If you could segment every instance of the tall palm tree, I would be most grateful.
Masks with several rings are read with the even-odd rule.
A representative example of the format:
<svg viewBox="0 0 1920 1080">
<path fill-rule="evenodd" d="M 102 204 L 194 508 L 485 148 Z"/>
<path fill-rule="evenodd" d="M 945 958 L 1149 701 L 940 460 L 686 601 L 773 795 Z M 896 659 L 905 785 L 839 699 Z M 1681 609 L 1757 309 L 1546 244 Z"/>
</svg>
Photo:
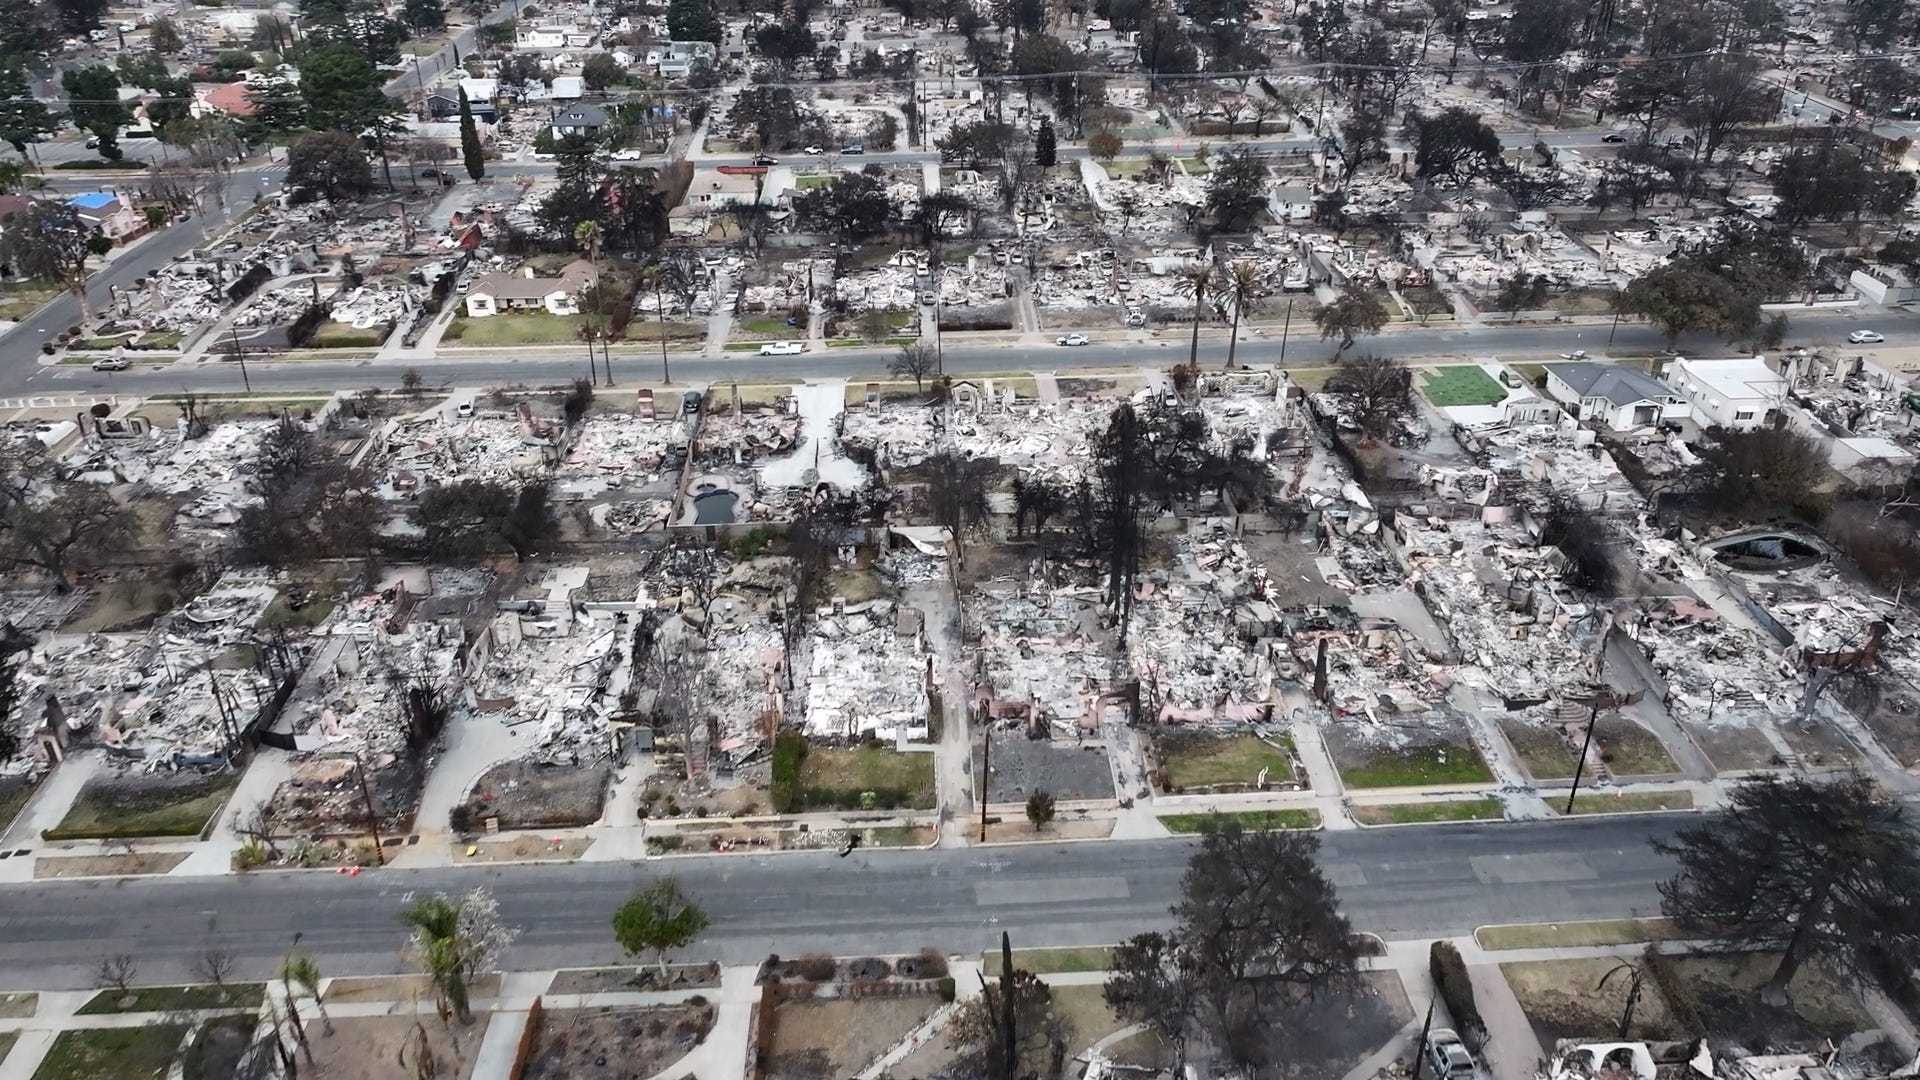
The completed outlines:
<svg viewBox="0 0 1920 1080">
<path fill-rule="evenodd" d="M 1234 309 L 1228 356 L 1225 367 L 1230 371 L 1234 366 L 1238 329 L 1242 314 L 1255 297 L 1261 283 L 1257 269 L 1250 260 L 1233 263 L 1224 283 L 1224 289 L 1232 301 Z"/>
<path fill-rule="evenodd" d="M 1204 261 L 1180 273 L 1176 286 L 1179 292 L 1194 297 L 1194 307 L 1189 364 L 1190 370 L 1197 371 L 1198 333 L 1205 300 L 1215 292 L 1214 266 Z"/>
<path fill-rule="evenodd" d="M 322 1019 L 324 1034 L 331 1036 L 335 1032 L 320 992 L 321 971 L 313 957 L 304 953 L 297 952 L 289 955 L 284 960 L 281 973 L 284 985 L 288 990 L 288 1006 L 290 1010 L 294 1008 L 292 987 L 297 986 L 312 998 Z"/>
</svg>

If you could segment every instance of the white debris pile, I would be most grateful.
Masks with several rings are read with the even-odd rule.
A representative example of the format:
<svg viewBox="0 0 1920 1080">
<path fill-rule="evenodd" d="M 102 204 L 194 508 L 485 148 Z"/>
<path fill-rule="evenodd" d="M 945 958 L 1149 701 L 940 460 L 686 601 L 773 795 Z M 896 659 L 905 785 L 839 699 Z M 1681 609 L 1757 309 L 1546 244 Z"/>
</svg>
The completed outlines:
<svg viewBox="0 0 1920 1080">
<path fill-rule="evenodd" d="M 717 720 L 723 737 L 719 748 L 732 753 L 757 744 L 772 727 L 768 720 L 781 716 L 780 680 L 784 654 L 779 631 L 756 613 L 752 618 L 715 619 L 704 639 L 704 664 L 700 672 L 701 707 Z"/>
<path fill-rule="evenodd" d="M 1095 250 L 1078 251 L 1066 256 L 1054 258 L 1038 269 L 1033 280 L 1032 291 L 1035 304 L 1048 310 L 1074 310 L 1100 306 L 1120 306 L 1125 304 L 1132 284 L 1121 267 L 1116 252 L 1109 247 Z"/>
<path fill-rule="evenodd" d="M 1242 722 L 1265 719 L 1274 698 L 1272 672 L 1264 653 L 1251 647 L 1249 638 L 1240 628 L 1272 624 L 1275 616 L 1265 601 L 1268 571 L 1225 530 L 1204 534 L 1189 533 L 1179 537 L 1177 566 L 1165 573 L 1154 572 L 1136 585 L 1132 624 L 1126 644 L 1130 668 L 1142 685 L 1143 707 L 1154 713 L 1156 722 L 1211 723 L 1221 721 Z"/>
<path fill-rule="evenodd" d="M 1746 726 L 1759 714 L 1782 718 L 1796 713 L 1804 682 L 1787 671 L 1770 642 L 1749 628 L 1728 622 L 1707 606 L 1687 599 L 1639 609 L 1623 622 L 1622 629 L 1634 641 L 1669 688 L 1665 709 L 1683 723 Z"/>
<path fill-rule="evenodd" d="M 591 508 L 591 518 L 596 526 L 620 534 L 629 535 L 664 529 L 671 513 L 672 501 L 665 499 L 638 499 L 612 503 L 604 503 Z"/>
<path fill-rule="evenodd" d="M 130 316 L 139 310 L 138 321 L 149 329 L 187 331 L 215 322 L 226 302 L 226 283 L 219 280 L 220 272 L 215 263 L 169 263 L 155 270 L 151 278 L 141 279 L 131 292 L 120 293 L 124 306 L 119 315 Z"/>
<path fill-rule="evenodd" d="M 362 284 L 345 297 L 334 302 L 331 312 L 331 320 L 362 329 L 398 322 L 410 317 L 416 308 L 419 299 L 412 288 L 402 282 L 382 281 Z"/>
<path fill-rule="evenodd" d="M 1646 504 L 1611 456 L 1590 431 L 1579 429 L 1569 417 L 1560 425 L 1528 425 L 1482 431 L 1476 437 L 1488 453 L 1490 466 L 1505 480 L 1515 484 L 1547 483 L 1557 492 L 1573 498 L 1588 509 L 1612 514 L 1634 514 L 1644 511 Z"/>
<path fill-rule="evenodd" d="M 1083 475 L 1091 458 L 1090 441 L 1106 428 L 1113 404 L 1089 399 L 1066 399 L 1057 405 L 1029 402 L 1007 405 L 994 387 L 955 387 L 955 404 L 946 412 L 946 435 L 936 435 L 932 407 L 886 403 L 847 412 L 840 441 L 872 452 L 881 468 L 912 468 L 947 447 L 967 457 L 996 459 L 1027 474 L 1053 476 L 1072 483 Z"/>
<path fill-rule="evenodd" d="M 670 451 L 686 444 L 686 427 L 680 418 L 652 419 L 633 414 L 590 414 L 579 427 L 565 457 L 556 466 L 554 477 L 561 491 L 573 497 L 590 497 L 605 489 L 664 480 Z"/>
<path fill-rule="evenodd" d="M 550 606 L 520 611 L 502 611 L 490 625 L 493 648 L 484 667 L 469 681 L 475 699 L 489 712 L 504 713 L 508 727 L 532 723 L 532 745 L 545 749 L 599 750 L 605 746 L 606 721 L 619 695 L 612 678 L 627 645 L 624 628 L 613 615 L 574 614 L 564 602 L 557 611 Z"/>
<path fill-rule="evenodd" d="M 432 691 L 443 701 L 452 691 L 463 634 L 457 621 L 415 619 L 393 633 L 385 622 L 358 623 L 351 618 L 343 619 L 319 649 L 275 727 L 290 731 L 298 750 L 342 751 L 378 755 L 405 753 L 409 730 L 406 699 L 410 690 Z M 366 607 L 380 607 L 377 595 Z"/>
<path fill-rule="evenodd" d="M 28 724 L 46 718 L 65 725 L 70 736 L 87 739 L 147 762 L 149 769 L 164 764 L 209 763 L 223 758 L 230 744 L 272 693 L 270 682 L 255 669 L 215 666 L 229 647 L 218 639 L 159 628 L 145 634 L 52 635 L 42 641 L 19 667 L 21 715 Z"/>
<path fill-rule="evenodd" d="M 406 497 L 424 486 L 474 480 L 507 483 L 543 473 L 555 459 L 557 425 L 536 420 L 524 407 L 515 418 L 480 414 L 466 419 L 451 419 L 435 414 L 423 419 L 400 420 L 387 430 L 381 459 L 375 468 L 383 497 Z"/>
<path fill-rule="evenodd" d="M 1439 519 L 1401 512 L 1393 524 L 1408 567 L 1407 584 L 1418 589 L 1435 619 L 1448 628 L 1462 659 L 1459 679 L 1514 698 L 1545 698 L 1592 677 L 1599 635 L 1605 632 L 1610 617 L 1559 583 L 1565 557 L 1554 547 L 1534 547 L 1517 526 L 1491 526 L 1472 518 Z"/>
<path fill-rule="evenodd" d="M 1208 422 L 1209 443 L 1216 452 L 1228 454 L 1240 449 L 1256 460 L 1267 460 L 1270 450 L 1277 447 L 1285 432 L 1295 426 L 1297 418 L 1291 405 L 1276 395 L 1270 386 L 1266 392 L 1226 393 L 1204 396 L 1200 402 L 1200 408 Z M 1274 380 L 1266 373 L 1260 373 L 1270 385 Z"/>
<path fill-rule="evenodd" d="M 1054 588 L 1033 577 L 1021 583 L 992 582 L 968 603 L 968 625 L 980 627 L 976 651 L 973 699 L 995 716 L 1020 715 L 1029 709 L 1039 721 L 1071 728 L 1098 726 L 1097 703 L 1102 696 L 1119 689 L 1121 682 L 1115 656 L 1098 627 L 1099 590 L 1086 588 Z"/>
<path fill-rule="evenodd" d="M 939 279 L 940 300 L 944 306 L 955 307 L 993 305 L 1002 302 L 1010 295 L 1003 254 L 998 260 L 977 254 L 968 255 L 964 264 L 946 264 Z"/>
<path fill-rule="evenodd" d="M 838 277 L 833 286 L 835 298 L 855 311 L 912 309 L 919 304 L 919 278 L 928 269 L 926 254 L 904 251 L 899 252 L 885 265 L 871 269 L 854 271 Z"/>
<path fill-rule="evenodd" d="M 240 327 L 274 326 L 290 323 L 313 303 L 317 294 L 312 282 L 300 282 L 262 291 L 242 310 L 233 317 L 233 325 Z M 322 288 L 323 293 L 332 291 L 329 285 Z"/>
<path fill-rule="evenodd" d="M 853 737 L 871 733 L 883 740 L 925 737 L 928 722 L 927 661 L 918 610 L 897 608 L 891 601 L 877 600 L 817 613 L 810 625 L 805 731 L 813 737 Z"/>
<path fill-rule="evenodd" d="M 122 481 L 144 485 L 168 496 L 199 496 L 181 510 L 186 517 L 206 524 L 231 524 L 240 509 L 260 501 L 249 480 L 263 439 L 278 421 L 235 421 L 216 425 L 202 438 L 185 439 L 183 425 L 171 429 L 155 428 L 145 436 L 100 442 L 69 462 L 77 475 L 103 482 Z"/>
</svg>

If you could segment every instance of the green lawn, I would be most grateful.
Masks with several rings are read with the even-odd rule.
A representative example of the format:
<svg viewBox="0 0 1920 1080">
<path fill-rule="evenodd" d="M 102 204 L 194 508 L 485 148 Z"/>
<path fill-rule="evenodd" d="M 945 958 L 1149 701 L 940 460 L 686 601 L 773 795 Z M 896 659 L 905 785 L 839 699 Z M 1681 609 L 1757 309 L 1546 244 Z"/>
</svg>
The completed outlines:
<svg viewBox="0 0 1920 1080">
<path fill-rule="evenodd" d="M 798 189 L 804 191 L 829 186 L 835 178 L 830 175 L 808 175 L 796 178 L 796 185 Z"/>
<path fill-rule="evenodd" d="M 1349 788 L 1376 788 L 1483 783 L 1490 782 L 1493 777 L 1478 753 L 1470 747 L 1459 744 L 1436 744 L 1402 749 L 1372 751 L 1360 765 L 1340 767 L 1341 778 Z"/>
<path fill-rule="evenodd" d="M 1505 950 L 1556 947 L 1591 947 L 1678 939 L 1682 933 L 1666 918 L 1646 918 L 1585 921 L 1558 923 L 1514 924 L 1483 927 L 1475 931 L 1475 938 L 1484 949 Z"/>
<path fill-rule="evenodd" d="M 227 771 L 207 777 L 203 783 L 133 795 L 118 786 L 97 781 L 86 786 L 61 824 L 44 832 L 44 838 L 51 841 L 78 839 L 122 839 L 140 837 L 196 837 L 223 806 L 240 779 L 239 771 Z"/>
<path fill-rule="evenodd" d="M 386 341 L 391 329 L 387 323 L 364 329 L 358 329 L 346 323 L 328 320 L 323 322 L 305 347 L 312 348 L 379 348 Z"/>
<path fill-rule="evenodd" d="M 449 324 L 441 340 L 472 347 L 567 343 L 576 342 L 580 316 L 555 316 L 543 310 L 498 315 L 484 318 L 455 317 Z"/>
<path fill-rule="evenodd" d="M 1079 948 L 1051 948 L 1019 949 L 1013 950 L 1013 963 L 1016 968 L 1043 975 L 1076 972 L 1096 972 L 1108 970 L 1111 964 L 1111 948 L 1102 946 Z M 998 978 L 1001 972 L 1001 953 L 997 950 L 990 950 L 982 953 L 983 974 Z"/>
<path fill-rule="evenodd" d="M 1575 758 L 1572 750 L 1568 748 L 1558 730 L 1516 719 L 1502 719 L 1500 723 L 1503 733 L 1529 774 L 1536 780 L 1565 779 L 1572 777 L 1575 770 Z"/>
<path fill-rule="evenodd" d="M 1454 822 L 1460 821 L 1499 820 L 1504 817 L 1503 807 L 1499 800 L 1490 797 L 1435 802 L 1403 803 L 1352 807 L 1355 821 L 1369 825 Z"/>
<path fill-rule="evenodd" d="M 1250 733 L 1228 737 L 1179 735 L 1161 736 L 1159 743 L 1169 788 L 1175 791 L 1229 784 L 1254 786 L 1264 769 L 1270 784 L 1292 780 L 1290 743 L 1285 750 L 1277 749 Z"/>
<path fill-rule="evenodd" d="M 916 338 L 905 336 L 896 336 L 884 339 L 878 342 L 874 342 L 861 338 L 842 338 L 830 339 L 826 343 L 829 348 L 888 347 L 898 347 L 916 342 Z"/>
<path fill-rule="evenodd" d="M 1543 384 L 1546 374 L 1546 365 L 1542 363 L 1513 363 L 1508 366 L 1530 384 L 1538 386 Z"/>
<path fill-rule="evenodd" d="M 266 989 L 263 983 L 237 983 L 226 986 L 222 1001 L 222 991 L 211 985 L 161 986 L 136 988 L 132 993 L 133 1000 L 123 1008 L 120 1003 L 121 996 L 117 990 L 102 990 L 77 1011 L 77 1015 L 97 1015 L 185 1010 L 239 1009 L 258 1010 Z"/>
<path fill-rule="evenodd" d="M 1311 809 L 1279 809 L 1273 810 L 1234 811 L 1197 814 L 1159 815 L 1159 821 L 1170 831 L 1179 834 L 1200 833 L 1209 821 L 1235 821 L 1248 831 L 1268 831 L 1298 829 L 1317 829 L 1321 823 L 1318 812 Z"/>
<path fill-rule="evenodd" d="M 642 321 L 637 319 L 628 324 L 624 331 L 622 340 L 629 344 L 639 342 L 658 343 L 663 337 L 670 341 L 702 338 L 705 333 L 705 325 L 670 321 L 663 324 L 657 321 Z"/>
<path fill-rule="evenodd" d="M 1192 157 L 1185 157 L 1177 159 L 1184 167 L 1188 174 L 1197 176 L 1210 174 L 1211 168 L 1207 158 L 1194 156 Z"/>
<path fill-rule="evenodd" d="M 0 1032 L 0 1063 L 4 1063 L 6 1057 L 17 1039 L 17 1032 Z"/>
<path fill-rule="evenodd" d="M 861 747 L 847 750 L 809 748 L 800 766 L 799 785 L 804 807 L 861 809 L 864 793 L 874 793 L 879 808 L 931 809 L 935 804 L 934 760 L 931 753 L 905 753 L 878 747 Z"/>
<path fill-rule="evenodd" d="M 1691 792 L 1682 790 L 1670 792 L 1605 793 L 1574 795 L 1572 813 L 1576 815 L 1637 812 L 1691 810 L 1696 806 Z M 1550 793 L 1543 796 L 1549 807 L 1557 813 L 1565 812 L 1567 804 L 1564 798 Z"/>
<path fill-rule="evenodd" d="M 186 336 L 183 331 L 157 331 L 144 334 L 138 341 L 129 347 L 136 350 L 177 349 Z"/>
<path fill-rule="evenodd" d="M 1453 365 L 1430 370 L 1424 373 L 1423 393 L 1437 407 L 1492 405 L 1504 400 L 1506 393 L 1499 383 L 1478 366 L 1468 365 Z"/>
<path fill-rule="evenodd" d="M 738 334 L 752 336 L 759 339 L 785 340 L 805 336 L 806 330 L 804 326 L 789 326 L 784 316 L 754 316 L 734 320 L 733 329 Z"/>
<path fill-rule="evenodd" d="M 166 1076 L 188 1027 L 182 1024 L 155 1024 L 131 1028 L 70 1030 L 60 1033 L 31 1080 L 158 1080 Z"/>
</svg>

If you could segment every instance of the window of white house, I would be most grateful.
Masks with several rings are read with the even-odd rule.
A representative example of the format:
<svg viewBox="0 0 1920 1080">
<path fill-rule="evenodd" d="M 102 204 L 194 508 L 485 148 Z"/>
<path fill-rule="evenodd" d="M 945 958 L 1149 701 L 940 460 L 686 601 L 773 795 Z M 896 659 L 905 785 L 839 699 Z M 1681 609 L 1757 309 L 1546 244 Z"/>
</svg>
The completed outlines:
<svg viewBox="0 0 1920 1080">
<path fill-rule="evenodd" d="M 1735 421 L 1751 420 L 1754 415 L 1752 411 L 1739 411 L 1735 413 Z"/>
</svg>

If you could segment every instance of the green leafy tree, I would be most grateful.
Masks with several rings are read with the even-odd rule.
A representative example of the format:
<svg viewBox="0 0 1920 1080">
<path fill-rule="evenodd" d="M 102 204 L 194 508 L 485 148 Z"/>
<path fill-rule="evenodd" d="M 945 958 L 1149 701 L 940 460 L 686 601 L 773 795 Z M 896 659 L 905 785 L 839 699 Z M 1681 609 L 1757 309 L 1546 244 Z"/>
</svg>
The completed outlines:
<svg viewBox="0 0 1920 1080">
<path fill-rule="evenodd" d="M 89 241 L 96 235 L 71 205 L 46 201 L 35 201 L 24 210 L 9 217 L 0 230 L 0 254 L 17 276 L 53 282 L 72 293 L 82 306 L 83 320 L 92 321 L 92 312 L 85 288 L 88 276 L 87 261 L 92 252 Z"/>
<path fill-rule="evenodd" d="M 1770 775 L 1738 785 L 1725 812 L 1680 830 L 1672 841 L 1654 841 L 1653 848 L 1679 862 L 1678 874 L 1660 886 L 1663 911 L 1692 937 L 1713 938 L 1743 952 L 1778 952 L 1781 959 L 1760 997 L 1769 1004 L 1785 1005 L 1792 980 L 1806 960 L 1817 959 L 1856 981 L 1873 982 L 1876 962 L 1900 972 L 1920 963 L 1920 862 L 1911 857 L 1918 836 L 1907 808 L 1864 777 L 1854 773 L 1835 780 L 1780 779 Z"/>
<path fill-rule="evenodd" d="M 1267 170 L 1264 160 L 1254 156 L 1246 146 L 1240 146 L 1220 156 L 1208 180 L 1207 211 L 1216 229 L 1225 232 L 1239 232 L 1250 227 L 1259 213 L 1267 204 L 1266 194 Z"/>
<path fill-rule="evenodd" d="M 293 1007 L 291 988 L 297 987 L 312 999 L 322 1019 L 324 1032 L 328 1035 L 334 1034 L 334 1028 L 320 992 L 322 977 L 318 963 L 311 955 L 303 952 L 295 952 L 288 955 L 283 962 L 281 972 L 283 983 L 289 990 L 288 996 L 289 1008 Z"/>
<path fill-rule="evenodd" d="M 388 150 L 388 138 L 400 128 L 397 103 L 383 92 L 384 81 L 364 54 L 347 44 L 333 44 L 313 50 L 301 59 L 300 93 L 307 104 L 306 126 L 315 131 L 333 131 L 373 137 L 381 157 L 387 188 L 393 188 Z"/>
<path fill-rule="evenodd" d="M 1102 129 L 1094 132 L 1087 140 L 1088 151 L 1098 160 L 1110 162 L 1117 158 L 1123 148 L 1123 142 L 1119 135 L 1110 130 Z"/>
<path fill-rule="evenodd" d="M 171 55 L 179 52 L 183 47 L 184 43 L 172 20 L 164 17 L 153 20 L 149 27 L 149 47 L 157 53 Z"/>
<path fill-rule="evenodd" d="M 720 43 L 724 29 L 723 24 L 711 0 L 670 0 L 667 11 L 668 32 L 672 40 L 690 41 L 695 40 Z"/>
<path fill-rule="evenodd" d="M 588 89 L 599 91 L 619 84 L 625 80 L 626 71 L 610 53 L 596 53 L 586 61 L 582 69 L 582 77 L 585 85 Z"/>
<path fill-rule="evenodd" d="M 1500 160 L 1501 146 L 1499 136 L 1474 112 L 1456 105 L 1433 114 L 1415 114 L 1411 121 L 1416 149 L 1416 165 L 1422 178 L 1469 182 L 1491 171 Z"/>
<path fill-rule="evenodd" d="M 666 957 L 669 952 L 687 947 L 710 926 L 708 915 L 683 893 L 673 877 L 663 877 L 634 893 L 613 915 L 613 931 L 616 942 L 631 956 L 653 953 L 663 981 L 668 973 Z"/>
<path fill-rule="evenodd" d="M 443 29 L 446 23 L 445 11 L 441 0 L 405 0 L 402 12 L 402 22 L 417 33 L 437 31 Z"/>
<path fill-rule="evenodd" d="M 118 98 L 121 80 L 117 71 L 102 64 L 84 68 L 67 70 L 62 77 L 62 86 L 69 101 L 70 114 L 75 124 L 96 137 L 100 156 L 107 160 L 118 160 L 124 155 L 118 145 L 119 130 L 132 121 L 132 113 Z"/>
<path fill-rule="evenodd" d="M 1323 340 L 1340 337 L 1342 350 L 1350 347 L 1358 334 L 1376 334 L 1385 324 L 1389 315 L 1385 305 L 1372 291 L 1350 281 L 1332 301 L 1315 312 L 1314 319 Z"/>
<path fill-rule="evenodd" d="M 514 551 L 517 559 L 522 561 L 537 553 L 540 548 L 555 539 L 559 533 L 559 523 L 552 506 L 550 487 L 544 481 L 524 485 L 516 494 L 511 507 L 499 529 L 500 535 Z"/>
<path fill-rule="evenodd" d="M 139 520 L 100 486 L 71 478 L 35 444 L 0 448 L 0 567 L 38 570 L 51 578 L 58 592 L 71 591 L 73 571 L 129 548 L 139 537 Z"/>
<path fill-rule="evenodd" d="M 1550 283 L 1544 276 L 1532 275 L 1519 271 L 1503 280 L 1494 298 L 1494 307 L 1498 310 L 1508 310 L 1511 321 L 1516 320 L 1518 311 L 1523 308 L 1532 308 L 1545 300 L 1549 292 Z"/>
<path fill-rule="evenodd" d="M 1616 303 L 1622 312 L 1644 316 L 1664 335 L 1670 349 L 1680 336 L 1690 333 L 1710 333 L 1728 337 L 1744 336 L 1760 322 L 1760 297 L 1744 291 L 1725 277 L 1684 261 L 1670 263 L 1640 276 L 1619 294 Z"/>
<path fill-rule="evenodd" d="M 253 83 L 248 87 L 247 95 L 254 112 L 246 120 L 248 128 L 261 137 L 301 130 L 308 125 L 307 105 L 297 84 L 284 79 L 274 78 Z"/>
<path fill-rule="evenodd" d="M 302 137 L 289 149 L 287 180 L 289 186 L 315 191 L 331 203 L 361 198 L 371 192 L 374 185 L 370 166 L 359 140 L 340 131 L 316 131 Z"/>
<path fill-rule="evenodd" d="M 1345 414 L 1370 440 L 1389 437 L 1402 420 L 1414 411 L 1411 370 L 1388 357 L 1359 354 L 1343 358 L 1325 384 L 1326 392 L 1342 399 Z"/>
<path fill-rule="evenodd" d="M 17 64 L 0 64 L 0 137 L 24 158 L 27 154 L 29 145 L 59 130 L 59 124 L 55 114 L 35 98 L 24 69 Z"/>
<path fill-rule="evenodd" d="M 469 99 L 463 86 L 458 93 L 460 142 L 464 167 L 471 180 L 478 181 L 486 174 L 482 147 Z"/>
<path fill-rule="evenodd" d="M 831 184 L 805 193 L 795 201 L 795 210 L 805 227 L 826 230 L 848 244 L 857 244 L 890 228 L 895 218 L 895 208 L 887 192 L 883 176 L 864 172 L 839 175 Z"/>
</svg>

